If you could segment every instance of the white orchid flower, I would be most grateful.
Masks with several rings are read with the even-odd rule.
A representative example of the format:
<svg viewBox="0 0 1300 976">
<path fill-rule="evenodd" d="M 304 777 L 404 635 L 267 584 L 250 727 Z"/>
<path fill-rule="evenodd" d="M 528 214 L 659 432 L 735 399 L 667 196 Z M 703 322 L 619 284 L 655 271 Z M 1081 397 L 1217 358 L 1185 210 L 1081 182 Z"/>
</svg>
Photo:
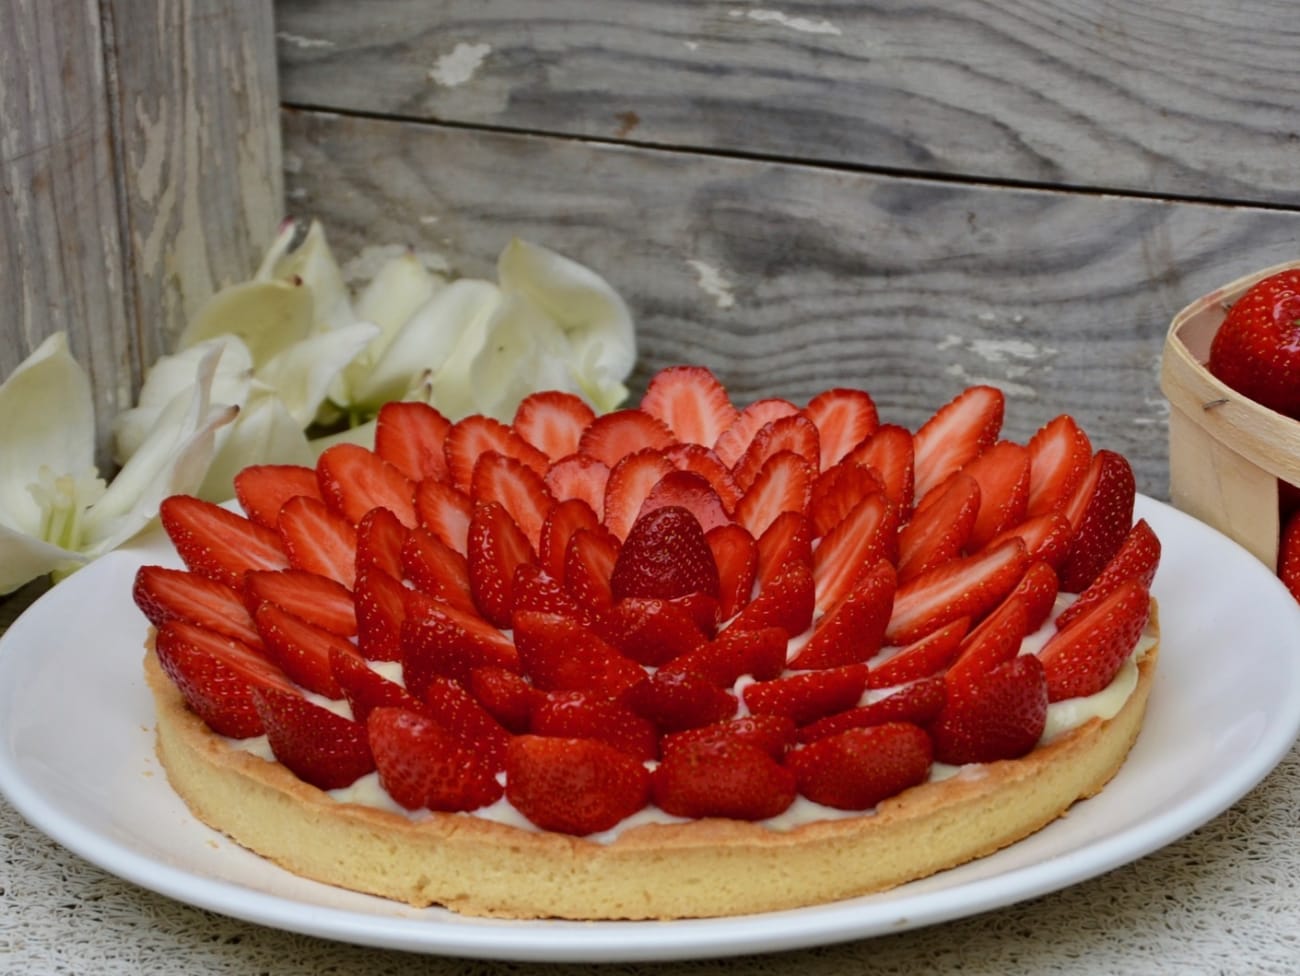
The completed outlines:
<svg viewBox="0 0 1300 976">
<path fill-rule="evenodd" d="M 42 575 L 66 573 L 127 541 L 152 521 L 164 496 L 193 491 L 202 479 L 214 450 L 214 432 L 230 422 L 237 411 L 231 407 L 211 408 L 209 399 L 217 358 L 208 355 L 195 367 L 185 409 L 141 438 L 131 459 L 107 487 L 94 463 L 95 437 L 92 396 L 88 376 L 69 353 L 65 337 L 60 333 L 47 338 L 0 386 L 0 415 L 6 417 L 5 433 L 0 439 L 0 595 Z"/>
</svg>

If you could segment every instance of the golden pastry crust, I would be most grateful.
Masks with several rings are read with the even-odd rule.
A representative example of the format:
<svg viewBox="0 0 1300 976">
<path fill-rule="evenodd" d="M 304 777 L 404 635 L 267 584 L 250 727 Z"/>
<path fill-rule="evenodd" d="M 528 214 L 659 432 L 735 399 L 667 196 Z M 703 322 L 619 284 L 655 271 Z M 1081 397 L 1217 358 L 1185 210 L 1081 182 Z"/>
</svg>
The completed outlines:
<svg viewBox="0 0 1300 976">
<path fill-rule="evenodd" d="M 660 919 L 748 914 L 818 904 L 883 890 L 982 857 L 1032 834 L 1064 813 L 1076 801 L 1096 794 L 1118 772 L 1140 731 L 1159 653 L 1156 645 L 1139 661 L 1137 687 L 1113 719 L 1092 719 L 1023 758 L 987 764 L 970 773 L 914 787 L 882 803 L 873 814 L 808 823 L 783 832 L 752 823 L 718 820 L 635 826 L 608 843 L 519 828 L 466 815 L 436 813 L 417 821 L 383 810 L 338 801 L 296 778 L 285 767 L 231 747 L 189 710 L 150 649 L 144 669 L 157 706 L 157 751 L 172 785 L 199 819 L 298 875 L 419 906 L 438 904 L 464 914 L 517 918 Z"/>
</svg>

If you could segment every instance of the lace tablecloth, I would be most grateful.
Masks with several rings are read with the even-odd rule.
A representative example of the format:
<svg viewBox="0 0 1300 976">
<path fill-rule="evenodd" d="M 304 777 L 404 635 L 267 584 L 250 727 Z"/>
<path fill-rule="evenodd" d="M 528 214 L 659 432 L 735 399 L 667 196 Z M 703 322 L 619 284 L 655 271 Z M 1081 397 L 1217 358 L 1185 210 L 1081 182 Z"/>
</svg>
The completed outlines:
<svg viewBox="0 0 1300 976">
<path fill-rule="evenodd" d="M 664 976 L 777 972 L 814 976 L 837 974 L 1015 974 L 1089 976 L 1105 974 L 1300 974 L 1300 750 L 1295 748 L 1265 781 L 1230 810 L 1179 842 L 1098 878 L 1037 899 L 970 918 L 890 936 L 785 953 L 663 964 L 606 964 L 601 974 L 655 973 Z M 0 799 L 0 974 L 253 974 L 346 974 L 350 976 L 545 972 L 550 976 L 597 970 L 596 966 L 541 965 L 434 957 L 360 947 L 271 929 L 193 908 L 111 876 L 52 842 Z M 0 603 L 0 630 L 13 619 L 19 600 Z"/>
</svg>

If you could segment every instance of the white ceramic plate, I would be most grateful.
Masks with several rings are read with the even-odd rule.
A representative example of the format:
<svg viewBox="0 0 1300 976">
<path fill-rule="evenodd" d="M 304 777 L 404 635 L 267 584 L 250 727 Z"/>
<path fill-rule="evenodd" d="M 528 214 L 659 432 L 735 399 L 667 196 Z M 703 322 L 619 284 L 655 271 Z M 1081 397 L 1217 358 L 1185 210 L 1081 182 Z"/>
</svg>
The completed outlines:
<svg viewBox="0 0 1300 976">
<path fill-rule="evenodd" d="M 184 902 L 271 926 L 356 943 L 438 954 L 537 961 L 661 960 L 760 952 L 870 937 L 973 914 L 1068 886 L 1144 855 L 1183 836 L 1227 808 L 1257 784 L 1287 752 L 1300 730 L 1300 610 L 1270 572 L 1228 539 L 1166 505 L 1140 497 L 1138 512 L 1153 524 L 1165 546 L 1155 590 L 1162 606 L 1163 652 L 1144 730 L 1127 763 L 1105 791 L 1031 838 L 975 863 L 885 893 L 808 909 L 727 919 L 639 923 L 481 920 L 434 909 L 420 910 L 302 880 L 249 853 L 194 820 L 170 789 L 152 751 L 152 705 L 139 669 L 147 626 L 129 598 L 134 571 L 144 561 L 178 565 L 159 533 L 99 561 L 48 592 L 0 639 L 0 788 L 27 819 L 58 842 L 114 874 Z"/>
</svg>

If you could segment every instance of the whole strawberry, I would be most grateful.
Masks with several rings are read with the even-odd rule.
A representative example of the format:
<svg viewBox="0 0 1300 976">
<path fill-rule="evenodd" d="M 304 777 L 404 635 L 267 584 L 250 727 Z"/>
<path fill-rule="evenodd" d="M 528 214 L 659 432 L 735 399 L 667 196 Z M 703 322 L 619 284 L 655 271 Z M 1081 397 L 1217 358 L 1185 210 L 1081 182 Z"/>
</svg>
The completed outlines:
<svg viewBox="0 0 1300 976">
<path fill-rule="evenodd" d="M 1263 406 L 1293 418 L 1300 418 L 1300 269 L 1291 269 L 1269 276 L 1248 289 L 1230 309 L 1211 345 L 1209 370 L 1225 384 Z"/>
</svg>

